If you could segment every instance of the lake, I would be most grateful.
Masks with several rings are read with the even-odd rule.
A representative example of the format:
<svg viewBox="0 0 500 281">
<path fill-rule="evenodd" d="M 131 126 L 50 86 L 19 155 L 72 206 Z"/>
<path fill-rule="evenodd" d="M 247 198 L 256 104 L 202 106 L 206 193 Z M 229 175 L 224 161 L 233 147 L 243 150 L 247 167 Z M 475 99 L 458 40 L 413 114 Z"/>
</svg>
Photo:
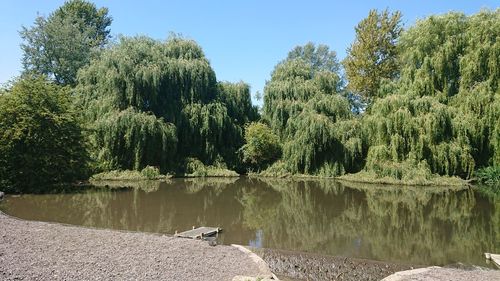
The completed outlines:
<svg viewBox="0 0 500 281">
<path fill-rule="evenodd" d="M 468 264 L 485 265 L 483 252 L 500 252 L 500 196 L 489 196 L 469 188 L 451 189 L 440 187 L 412 187 L 359 184 L 325 180 L 257 179 L 242 177 L 238 178 L 174 179 L 165 182 L 108 182 L 113 186 L 135 186 L 135 188 L 93 188 L 79 193 L 9 196 L 0 204 L 0 209 L 10 215 L 24 219 L 62 223 L 94 227 L 170 234 L 190 229 L 194 226 L 217 226 L 225 229 L 217 240 L 223 244 L 238 244 L 269 248 L 388 261 L 428 265 L 445 265 L 459 262 Z"/>
</svg>

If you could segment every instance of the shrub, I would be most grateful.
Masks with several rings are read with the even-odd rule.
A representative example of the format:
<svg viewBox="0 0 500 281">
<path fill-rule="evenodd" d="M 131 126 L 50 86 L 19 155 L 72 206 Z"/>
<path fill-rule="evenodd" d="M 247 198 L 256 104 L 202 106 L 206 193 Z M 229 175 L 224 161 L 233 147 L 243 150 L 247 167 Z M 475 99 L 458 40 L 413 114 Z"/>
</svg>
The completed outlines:
<svg viewBox="0 0 500 281">
<path fill-rule="evenodd" d="M 27 77 L 17 81 L 0 96 L 0 184 L 6 192 L 40 192 L 47 191 L 50 186 L 56 183 L 70 182 L 87 177 L 87 155 L 80 125 L 72 110 L 67 89 L 53 84 L 42 78 Z"/>
<path fill-rule="evenodd" d="M 490 185 L 500 185 L 500 166 L 488 166 L 490 167 L 486 167 L 479 169 L 474 173 L 476 177 L 477 177 L 479 182 Z"/>
</svg>

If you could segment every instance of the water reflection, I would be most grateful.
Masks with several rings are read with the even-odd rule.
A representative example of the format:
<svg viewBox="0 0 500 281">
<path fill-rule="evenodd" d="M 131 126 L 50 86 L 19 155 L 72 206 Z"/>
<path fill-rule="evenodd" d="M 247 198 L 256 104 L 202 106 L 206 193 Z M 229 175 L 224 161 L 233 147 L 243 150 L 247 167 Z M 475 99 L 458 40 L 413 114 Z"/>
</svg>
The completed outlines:
<svg viewBox="0 0 500 281">
<path fill-rule="evenodd" d="M 9 197 L 0 207 L 7 213 L 26 219 L 53 221 L 87 226 L 166 233 L 190 229 L 193 225 L 222 226 L 225 231 L 221 237 L 223 244 L 235 243 L 263 247 L 305 251 L 325 254 L 350 256 L 381 260 L 443 265 L 456 262 L 483 264 L 482 252 L 500 252 L 500 201 L 498 197 L 482 195 L 470 189 L 448 190 L 441 188 L 393 187 L 335 182 L 331 180 L 233 179 L 174 179 L 168 182 L 134 183 L 135 189 L 97 189 L 77 194 L 43 195 L 27 195 L 15 198 Z M 133 186 L 129 182 L 114 186 Z"/>
</svg>

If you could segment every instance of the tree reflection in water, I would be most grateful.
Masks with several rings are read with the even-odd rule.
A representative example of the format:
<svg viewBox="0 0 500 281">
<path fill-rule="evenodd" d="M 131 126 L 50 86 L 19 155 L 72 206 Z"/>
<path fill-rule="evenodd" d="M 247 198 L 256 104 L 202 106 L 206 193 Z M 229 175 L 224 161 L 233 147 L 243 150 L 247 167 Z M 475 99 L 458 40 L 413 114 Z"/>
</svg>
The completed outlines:
<svg viewBox="0 0 500 281">
<path fill-rule="evenodd" d="M 132 186 L 132 189 L 116 188 L 96 188 L 83 193 L 51 195 L 25 195 L 17 198 L 9 197 L 0 207 L 9 214 L 23 218 L 46 221 L 53 221 L 88 226 L 139 231 L 167 233 L 189 229 L 194 225 L 221 226 L 225 231 L 220 238 L 222 243 L 233 243 L 334 255 L 352 256 L 380 260 L 442 265 L 457 262 L 484 264 L 482 252 L 500 252 L 500 196 L 483 194 L 470 189 L 447 189 L 440 187 L 408 187 L 354 184 L 329 180 L 289 180 L 279 179 L 217 178 L 213 179 L 173 179 L 165 183 L 154 182 L 116 183 L 108 186 Z"/>
</svg>

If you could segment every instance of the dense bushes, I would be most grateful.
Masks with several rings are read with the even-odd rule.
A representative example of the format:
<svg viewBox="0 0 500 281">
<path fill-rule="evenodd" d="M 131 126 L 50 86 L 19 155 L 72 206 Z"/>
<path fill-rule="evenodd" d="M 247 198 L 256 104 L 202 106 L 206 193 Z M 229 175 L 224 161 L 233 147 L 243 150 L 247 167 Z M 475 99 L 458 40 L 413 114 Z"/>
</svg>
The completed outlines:
<svg viewBox="0 0 500 281">
<path fill-rule="evenodd" d="M 500 166 L 489 166 L 491 167 L 487 167 L 479 169 L 475 172 L 475 176 L 477 177 L 479 182 L 482 183 L 490 185 L 495 185 L 500 186 Z"/>
<path fill-rule="evenodd" d="M 262 123 L 255 122 L 248 125 L 245 129 L 245 145 L 243 145 L 241 149 L 243 156 L 243 161 L 248 165 L 250 169 L 259 171 L 275 161 L 281 156 L 281 146 L 279 142 L 279 138 L 272 131 L 268 126 Z"/>
<path fill-rule="evenodd" d="M 0 185 L 6 192 L 37 192 L 42 191 L 52 184 L 72 181 L 86 177 L 88 172 L 86 166 L 88 162 L 81 129 L 76 115 L 72 109 L 68 89 L 57 86 L 41 78 L 34 78 L 28 77 L 14 82 L 13 86 L 0 93 Z"/>
</svg>

